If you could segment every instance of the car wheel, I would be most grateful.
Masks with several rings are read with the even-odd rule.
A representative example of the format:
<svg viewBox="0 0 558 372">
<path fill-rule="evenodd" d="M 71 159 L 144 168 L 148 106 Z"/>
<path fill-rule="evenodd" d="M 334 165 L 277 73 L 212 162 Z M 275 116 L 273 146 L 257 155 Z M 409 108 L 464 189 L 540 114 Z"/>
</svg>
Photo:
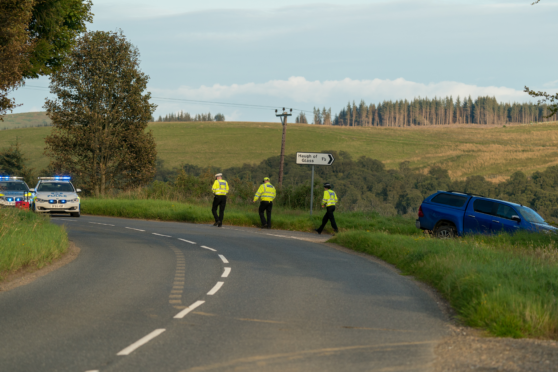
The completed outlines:
<svg viewBox="0 0 558 372">
<path fill-rule="evenodd" d="M 78 212 L 74 213 L 70 213 L 71 217 L 80 217 L 80 209 L 79 207 Z"/>
<path fill-rule="evenodd" d="M 454 227 L 450 225 L 441 225 L 435 229 L 434 234 L 435 237 L 441 239 L 450 239 L 455 237 L 456 236 L 456 232 Z"/>
</svg>

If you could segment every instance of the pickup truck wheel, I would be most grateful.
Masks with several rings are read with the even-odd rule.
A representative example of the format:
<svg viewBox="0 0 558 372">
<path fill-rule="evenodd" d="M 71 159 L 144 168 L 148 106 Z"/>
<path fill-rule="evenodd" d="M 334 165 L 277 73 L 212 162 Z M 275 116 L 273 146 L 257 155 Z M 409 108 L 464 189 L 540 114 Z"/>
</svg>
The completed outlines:
<svg viewBox="0 0 558 372">
<path fill-rule="evenodd" d="M 434 235 L 436 238 L 443 239 L 450 239 L 455 237 L 456 235 L 455 229 L 453 226 L 449 225 L 441 225 L 434 230 Z"/>
</svg>

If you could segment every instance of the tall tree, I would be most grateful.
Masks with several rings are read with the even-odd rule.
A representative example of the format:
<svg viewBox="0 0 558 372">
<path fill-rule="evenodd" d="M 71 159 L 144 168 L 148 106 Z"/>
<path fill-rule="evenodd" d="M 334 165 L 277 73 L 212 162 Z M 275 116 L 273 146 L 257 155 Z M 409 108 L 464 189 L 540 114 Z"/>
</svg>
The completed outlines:
<svg viewBox="0 0 558 372">
<path fill-rule="evenodd" d="M 86 22 L 92 22 L 91 0 L 1 0 L 0 5 L 0 118 L 16 106 L 14 100 L 6 98 L 10 92 L 21 86 L 24 78 L 36 78 L 43 75 L 48 75 L 62 66 L 78 35 L 86 30 Z"/>
<path fill-rule="evenodd" d="M 144 132 L 156 106 L 149 103 L 150 93 L 144 93 L 149 77 L 139 70 L 139 50 L 129 42 L 122 33 L 96 31 L 84 34 L 78 41 L 70 56 L 70 61 L 52 75 L 50 90 L 58 98 L 46 101 L 45 107 L 54 127 L 51 135 L 47 136 L 45 154 L 52 157 L 51 166 L 57 170 L 69 172 L 80 177 L 85 188 L 98 195 L 105 194 L 110 188 L 125 189 L 148 183 L 154 177 L 156 155 L 155 142 L 151 132 Z"/>
<path fill-rule="evenodd" d="M 3 0 L 0 3 L 0 120 L 8 112 L 13 110 L 16 106 L 15 100 L 8 98 L 8 94 L 15 90 L 22 82 L 24 71 L 28 70 L 30 65 L 28 56 L 32 49 L 33 44 L 28 42 L 28 34 L 27 29 L 32 13 L 32 8 L 33 2 L 30 0 Z"/>
</svg>

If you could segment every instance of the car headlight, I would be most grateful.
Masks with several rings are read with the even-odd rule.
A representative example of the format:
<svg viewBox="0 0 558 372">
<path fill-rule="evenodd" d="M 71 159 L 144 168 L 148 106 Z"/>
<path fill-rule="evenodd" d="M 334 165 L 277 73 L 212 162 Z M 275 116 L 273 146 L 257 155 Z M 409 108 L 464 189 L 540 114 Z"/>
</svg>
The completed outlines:
<svg viewBox="0 0 558 372">
<path fill-rule="evenodd" d="M 34 199 L 38 202 L 47 202 L 48 200 L 38 198 Z"/>
<path fill-rule="evenodd" d="M 79 202 L 79 198 L 77 198 L 73 199 L 67 200 L 67 202 Z"/>
</svg>

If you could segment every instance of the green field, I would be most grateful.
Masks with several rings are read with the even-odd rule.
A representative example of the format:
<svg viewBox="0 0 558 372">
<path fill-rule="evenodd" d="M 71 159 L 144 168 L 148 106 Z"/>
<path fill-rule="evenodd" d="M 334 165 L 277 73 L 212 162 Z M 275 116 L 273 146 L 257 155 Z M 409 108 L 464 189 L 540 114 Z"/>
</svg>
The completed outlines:
<svg viewBox="0 0 558 372">
<path fill-rule="evenodd" d="M 28 112 L 30 113 L 12 114 L 8 115 L 3 118 L 4 119 L 0 124 L 0 130 L 12 129 L 21 128 L 42 127 L 46 126 L 51 125 L 51 121 L 49 117 L 43 112 Z"/>
<path fill-rule="evenodd" d="M 489 127 L 480 125 L 458 126 L 439 126 L 404 128 L 355 128 L 288 124 L 286 152 L 331 150 L 346 151 L 357 157 L 364 155 L 384 162 L 388 168 L 395 168 L 403 161 L 409 161 L 412 168 L 425 169 L 433 165 L 439 165 L 447 169 L 453 179 L 462 179 L 471 175 L 482 175 L 495 182 L 504 180 L 515 171 L 520 170 L 528 174 L 558 164 L 558 123 L 540 123 L 542 124 Z M 176 123 L 151 123 L 149 127 L 156 138 L 159 156 L 168 168 L 186 163 L 202 166 L 214 166 L 224 168 L 250 163 L 258 163 L 265 159 L 280 154 L 281 127 L 279 123 L 203 122 Z M 17 136 L 24 152 L 29 157 L 31 166 L 39 170 L 47 165 L 48 160 L 42 156 L 44 145 L 43 139 L 52 129 L 48 127 L 0 131 L 0 148 L 15 142 Z"/>
</svg>

